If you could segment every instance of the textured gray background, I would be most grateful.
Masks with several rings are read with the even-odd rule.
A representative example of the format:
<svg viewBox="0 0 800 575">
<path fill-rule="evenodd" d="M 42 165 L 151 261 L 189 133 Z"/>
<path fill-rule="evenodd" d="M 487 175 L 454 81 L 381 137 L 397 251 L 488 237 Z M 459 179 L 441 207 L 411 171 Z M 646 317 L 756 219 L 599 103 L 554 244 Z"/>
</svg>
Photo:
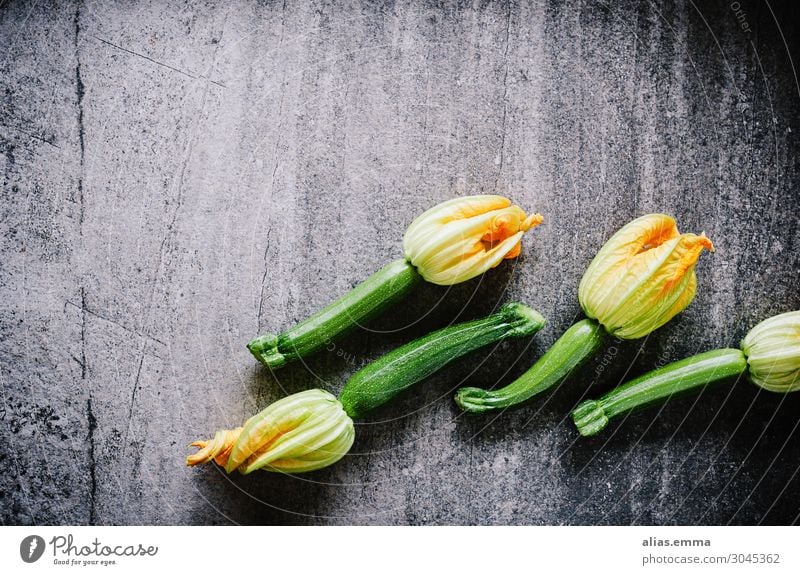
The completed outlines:
<svg viewBox="0 0 800 575">
<path fill-rule="evenodd" d="M 628 417 L 594 440 L 580 440 L 565 415 L 583 396 L 596 396 L 624 378 L 698 351 L 736 344 L 751 325 L 774 313 L 800 308 L 798 241 L 800 94 L 791 56 L 797 56 L 797 22 L 781 7 L 743 0 L 745 31 L 726 2 L 427 3 L 286 2 L 3 2 L 0 11 L 0 168 L 3 174 L 0 276 L 0 520 L 6 524 L 448 523 L 596 524 L 795 523 L 800 511 L 800 397 L 768 395 L 743 380 Z M 259 473 L 228 478 L 216 467 L 186 469 L 187 443 L 240 422 L 283 394 L 317 386 L 336 391 L 358 366 L 400 343 L 453 320 L 476 317 L 513 298 L 528 302 L 552 320 L 539 336 L 478 353 L 446 370 L 359 426 L 352 454 L 334 467 L 298 478 Z M 575 294 L 582 272 L 603 241 L 627 220 L 653 210 L 675 214 L 683 231 L 706 231 L 718 248 L 698 262 L 699 294 L 689 309 L 645 341 L 614 345 L 547 398 L 502 416 L 464 419 L 450 400 L 455 386 L 509 383 L 581 314 Z M 547 222 L 524 239 L 524 256 L 475 281 L 448 290 L 423 284 L 402 307 L 325 353 L 271 375 L 253 362 L 243 344 L 260 331 L 287 328 L 399 255 L 402 232 L 415 215 L 441 200 L 469 192 L 498 192 L 545 216 Z"/>
</svg>

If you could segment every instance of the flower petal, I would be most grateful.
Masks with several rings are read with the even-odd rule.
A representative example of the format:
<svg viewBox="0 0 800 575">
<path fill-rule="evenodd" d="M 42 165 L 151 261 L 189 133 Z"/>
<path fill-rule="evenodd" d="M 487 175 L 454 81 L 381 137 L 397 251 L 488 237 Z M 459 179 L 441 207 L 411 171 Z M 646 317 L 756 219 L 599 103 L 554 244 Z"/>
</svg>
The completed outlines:
<svg viewBox="0 0 800 575">
<path fill-rule="evenodd" d="M 592 262 L 582 280 L 579 290 L 579 299 L 584 310 L 589 317 L 596 319 L 611 333 L 618 337 L 629 339 L 642 337 L 661 326 L 685 308 L 693 299 L 696 289 L 694 267 L 703 249 L 713 250 L 713 243 L 703 234 L 679 234 L 673 219 L 662 214 L 653 214 L 638 219 L 625 226 L 606 243 Z"/>
<path fill-rule="evenodd" d="M 792 311 L 775 316 L 763 321 L 749 331 L 742 342 L 741 347 L 747 357 L 750 379 L 756 384 L 769 391 L 787 393 L 800 390 L 800 311 Z"/>
<path fill-rule="evenodd" d="M 603 245 L 592 261 L 584 274 L 579 287 L 579 299 L 582 303 L 588 296 L 588 291 L 592 286 L 609 282 L 609 277 L 620 273 L 630 259 L 638 254 L 649 251 L 679 236 L 676 221 L 671 217 L 664 214 L 647 214 L 632 221 L 621 228 Z"/>
<path fill-rule="evenodd" d="M 498 265 L 506 256 L 510 252 L 515 249 L 525 232 L 518 232 L 488 251 L 479 251 L 455 264 L 437 271 L 425 277 L 427 281 L 440 285 L 451 285 L 466 281 L 479 275 Z"/>
</svg>

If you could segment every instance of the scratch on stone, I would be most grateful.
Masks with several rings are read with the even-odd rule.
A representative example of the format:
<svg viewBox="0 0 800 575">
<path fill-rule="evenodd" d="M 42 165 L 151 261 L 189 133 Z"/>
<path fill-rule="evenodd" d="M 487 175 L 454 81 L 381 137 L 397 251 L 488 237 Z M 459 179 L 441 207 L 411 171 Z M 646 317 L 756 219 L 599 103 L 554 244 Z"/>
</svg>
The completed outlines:
<svg viewBox="0 0 800 575">
<path fill-rule="evenodd" d="M 86 411 L 88 431 L 88 450 L 90 485 L 90 497 L 89 524 L 93 526 L 96 522 L 96 492 L 97 486 L 96 475 L 95 440 L 94 433 L 97 427 L 97 421 L 92 408 L 92 395 L 90 391 L 87 401 Z M 81 379 L 85 382 L 87 374 L 86 351 L 86 315 L 88 312 L 86 305 L 85 287 L 81 286 L 81 358 L 80 362 L 81 368 Z"/>
<path fill-rule="evenodd" d="M 509 1 L 508 5 L 503 55 L 504 63 L 503 94 L 502 98 L 503 106 L 503 113 L 501 123 L 501 140 L 499 154 L 499 162 L 497 174 L 495 181 L 495 190 L 497 187 L 498 182 L 503 170 L 504 164 L 507 119 L 508 105 L 507 95 L 508 91 L 508 73 L 509 69 L 508 58 L 511 16 L 511 4 Z"/>
<path fill-rule="evenodd" d="M 139 386 L 139 382 L 144 359 L 145 356 L 144 349 L 142 349 L 133 387 L 130 400 L 128 418 L 126 430 L 130 430 L 131 420 L 132 422 L 133 409 L 136 399 L 136 394 Z"/>
<path fill-rule="evenodd" d="M 266 243 L 264 254 L 264 260 L 265 264 L 261 284 L 260 297 L 258 313 L 258 326 L 260 330 L 263 308 L 265 287 L 269 268 L 267 261 L 271 240 L 272 228 L 270 227 L 267 232 Z"/>
<path fill-rule="evenodd" d="M 166 346 L 166 343 L 153 336 L 145 333 L 140 332 L 123 324 L 118 321 L 101 314 L 89 308 L 85 303 L 83 287 L 81 291 L 82 296 L 82 300 L 80 305 L 68 300 L 65 302 L 65 306 L 70 305 L 80 310 L 84 313 L 115 325 L 127 332 L 143 338 L 149 339 L 161 345 Z"/>
<path fill-rule="evenodd" d="M 267 258 L 270 244 L 272 228 L 270 225 L 267 234 L 266 246 L 264 252 L 264 272 L 262 276 L 259 304 L 257 319 L 258 329 L 260 329 L 263 309 L 265 287 L 269 268 Z M 281 93 L 279 101 L 278 120 L 278 131 L 280 135 L 283 123 L 283 108 L 286 89 L 285 90 L 286 67 L 284 66 L 281 84 Z M 275 178 L 279 164 L 278 155 L 281 139 L 277 138 L 273 152 L 273 168 L 270 183 L 270 193 L 274 188 Z M 282 7 L 282 18 L 280 35 L 278 41 L 278 52 L 280 52 L 284 40 L 286 9 L 286 2 L 284 1 Z"/>
<path fill-rule="evenodd" d="M 10 125 L 6 124 L 0 124 L 0 127 L 10 129 L 18 132 L 28 136 L 36 140 L 47 144 L 53 147 L 60 149 L 60 146 L 55 143 L 52 139 L 48 140 L 48 139 L 33 132 L 28 131 L 17 126 Z"/>
<path fill-rule="evenodd" d="M 227 86 L 221 82 L 213 80 L 203 75 L 196 75 L 152 58 L 138 52 L 133 51 L 96 36 L 91 36 L 101 42 L 122 51 L 141 58 L 160 66 L 176 72 L 193 79 L 200 79 L 208 81 L 210 83 L 227 89 Z"/>
<path fill-rule="evenodd" d="M 88 452 L 89 460 L 90 482 L 90 517 L 89 524 L 92 525 L 96 524 L 96 493 L 97 489 L 96 472 L 95 440 L 94 433 L 97 427 L 97 421 L 92 408 L 92 397 L 90 393 L 87 403 L 88 436 L 89 444 Z"/>
<path fill-rule="evenodd" d="M 176 206 L 173 212 L 164 236 L 159 245 L 158 257 L 147 306 L 148 314 L 151 309 L 159 273 L 162 267 L 165 254 L 165 249 L 167 242 L 172 235 L 183 201 L 183 184 L 188 165 L 193 153 L 198 130 L 205 111 L 209 85 L 205 84 L 200 103 L 200 110 L 191 135 L 186 145 L 178 179 L 177 188 Z M 213 54 L 211 68 L 213 70 L 220 45 L 218 41 Z M 220 34 L 220 42 L 224 32 L 224 28 L 228 17 L 226 13 Z M 145 55 L 141 57 L 148 59 Z"/>
<path fill-rule="evenodd" d="M 81 359 L 80 363 L 81 367 L 81 376 L 82 380 L 86 380 L 86 352 L 85 348 L 86 338 L 86 314 L 87 312 L 84 287 L 81 287 Z"/>
<path fill-rule="evenodd" d="M 75 62 L 77 112 L 79 147 L 80 157 L 79 155 L 78 194 L 80 233 L 82 234 L 82 226 L 84 219 L 84 204 L 83 181 L 85 169 L 85 138 L 83 101 L 85 93 L 85 88 L 82 80 L 81 71 L 81 66 L 79 50 L 80 22 L 80 10 L 81 2 L 76 4 L 74 20 L 75 42 Z"/>
</svg>

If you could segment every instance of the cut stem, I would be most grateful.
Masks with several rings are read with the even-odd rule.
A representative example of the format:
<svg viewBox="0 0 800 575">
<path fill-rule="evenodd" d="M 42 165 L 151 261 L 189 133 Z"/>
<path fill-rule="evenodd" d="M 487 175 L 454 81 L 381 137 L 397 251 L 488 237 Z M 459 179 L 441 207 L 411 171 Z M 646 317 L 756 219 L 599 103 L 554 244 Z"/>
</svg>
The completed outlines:
<svg viewBox="0 0 800 575">
<path fill-rule="evenodd" d="M 583 401 L 571 414 L 581 436 L 595 435 L 605 428 L 611 418 L 623 413 L 658 402 L 675 394 L 686 392 L 713 382 L 742 374 L 747 368 L 747 363 L 744 353 L 737 349 L 719 349 L 690 357 L 649 372 L 618 387 L 596 400 Z"/>
<path fill-rule="evenodd" d="M 524 402 L 557 384 L 569 375 L 571 371 L 596 352 L 604 341 L 606 332 L 595 319 L 583 319 L 568 329 L 538 361 L 525 373 L 506 387 L 491 391 L 479 388 L 469 387 L 458 390 L 454 399 L 462 410 L 469 413 L 481 413 L 493 410 L 504 409 Z"/>
<path fill-rule="evenodd" d="M 478 348 L 510 338 L 533 335 L 545 325 L 546 321 L 538 312 L 520 303 L 510 303 L 505 305 L 496 313 L 481 319 L 445 327 L 404 345 L 374 361 L 353 375 L 344 386 L 339 398 L 347 414 L 354 419 L 363 417 L 367 412 L 385 403 L 407 388 L 431 375 L 452 361 Z"/>
<path fill-rule="evenodd" d="M 398 259 L 384 267 L 337 300 L 300 323 L 278 335 L 266 334 L 253 339 L 247 346 L 253 355 L 264 365 L 273 369 L 279 368 L 290 362 L 310 355 L 329 345 L 352 329 L 376 316 L 406 296 L 421 278 L 415 267 L 404 259 Z"/>
</svg>

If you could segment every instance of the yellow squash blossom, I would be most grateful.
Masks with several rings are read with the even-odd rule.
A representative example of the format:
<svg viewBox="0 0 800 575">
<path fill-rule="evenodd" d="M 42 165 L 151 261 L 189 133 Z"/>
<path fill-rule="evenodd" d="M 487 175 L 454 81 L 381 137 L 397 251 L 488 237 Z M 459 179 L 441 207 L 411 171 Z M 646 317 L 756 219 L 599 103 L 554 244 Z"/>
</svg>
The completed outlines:
<svg viewBox="0 0 800 575">
<path fill-rule="evenodd" d="M 540 214 L 529 215 L 505 197 L 494 195 L 479 195 L 453 199 L 440 204 L 422 214 L 407 229 L 403 242 L 405 258 L 413 265 L 426 281 L 441 285 L 450 285 L 469 280 L 496 266 L 504 259 L 511 259 L 520 255 L 522 234 L 544 221 Z"/>
<path fill-rule="evenodd" d="M 316 388 L 283 398 L 249 419 L 242 428 L 218 431 L 213 439 L 192 443 L 201 450 L 187 458 L 187 465 L 192 466 L 214 461 L 229 473 L 237 470 L 244 474 L 260 469 L 290 473 L 308 472 L 328 466 L 342 458 L 349 450 L 354 440 L 354 428 L 352 420 L 344 411 L 340 402 L 328 392 Z"/>
<path fill-rule="evenodd" d="M 800 311 L 792 311 L 775 316 L 761 322 L 748 333 L 741 343 L 741 347 L 747 359 L 750 379 L 759 386 L 770 391 L 787 393 L 800 389 Z"/>
<path fill-rule="evenodd" d="M 697 281 L 694 270 L 695 264 L 704 248 L 713 251 L 713 243 L 703 234 L 679 233 L 675 219 L 663 214 L 649 214 L 630 222 L 613 235 L 597 254 L 585 273 L 579 287 L 578 297 L 585 314 L 601 323 L 610 334 L 625 339 L 641 338 L 661 326 L 688 306 L 695 294 Z"/>
</svg>

